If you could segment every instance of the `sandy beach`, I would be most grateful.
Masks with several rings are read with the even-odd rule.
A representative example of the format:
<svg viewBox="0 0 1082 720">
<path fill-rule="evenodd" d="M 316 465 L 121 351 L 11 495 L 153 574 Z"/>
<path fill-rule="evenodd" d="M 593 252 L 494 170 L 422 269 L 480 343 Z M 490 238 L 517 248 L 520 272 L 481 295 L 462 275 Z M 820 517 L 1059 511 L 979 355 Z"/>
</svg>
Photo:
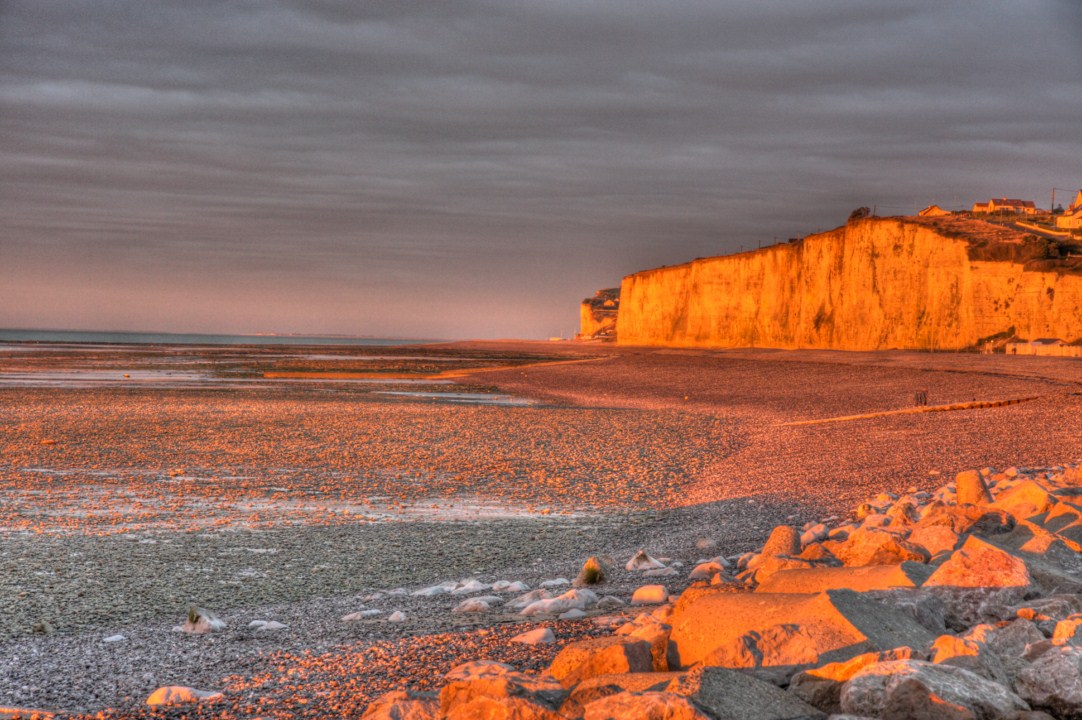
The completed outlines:
<svg viewBox="0 0 1082 720">
<path fill-rule="evenodd" d="M 573 576 L 589 554 L 609 554 L 622 563 L 639 547 L 689 564 L 704 554 L 695 544 L 707 538 L 726 556 L 760 545 L 772 526 L 846 514 L 871 494 L 933 488 L 964 468 L 1046 466 L 1082 460 L 1082 364 L 1075 360 L 959 354 L 656 350 L 593 344 L 480 342 L 400 348 L 144 348 L 11 345 L 0 349 L 0 634 L 0 706 L 113 716 L 171 716 L 143 705 L 147 695 L 161 684 L 183 684 L 224 692 L 224 700 L 184 711 L 190 717 L 322 716 L 360 712 L 372 697 L 405 683 L 424 686 L 458 661 L 485 657 L 541 668 L 567 641 L 606 629 L 592 619 L 549 622 L 559 642 L 540 648 L 511 644 L 508 638 L 533 626 L 507 611 L 467 617 L 450 613 L 461 598 L 388 594 L 466 578 L 538 583 Z M 192 603 L 213 609 L 228 623 L 226 632 L 197 637 L 172 632 Z M 619 573 L 602 592 L 626 600 L 640 579 Z M 273 620 L 289 626 L 271 634 L 248 628 L 251 620 Z M 356 623 L 340 619 L 363 606 L 384 613 Z M 927 391 L 928 407 L 914 408 L 917 391 Z M 406 613 L 406 623 L 385 620 L 394 609 Z M 675 576 L 664 580 L 676 591 L 687 583 Z"/>
</svg>

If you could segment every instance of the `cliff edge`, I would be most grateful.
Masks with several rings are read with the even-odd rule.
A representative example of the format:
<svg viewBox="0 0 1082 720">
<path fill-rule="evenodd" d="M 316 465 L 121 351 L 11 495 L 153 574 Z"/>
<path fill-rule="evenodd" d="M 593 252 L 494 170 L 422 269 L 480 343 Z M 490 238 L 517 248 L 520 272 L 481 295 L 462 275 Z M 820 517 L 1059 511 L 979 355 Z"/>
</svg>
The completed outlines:
<svg viewBox="0 0 1082 720">
<path fill-rule="evenodd" d="M 813 348 L 855 350 L 906 349 L 947 350 L 969 348 L 996 337 L 1082 339 L 1082 260 L 1077 249 L 1006 226 L 961 216 L 854 219 L 842 227 L 793 242 L 735 255 L 700 259 L 678 266 L 659 268 L 629 275 L 622 280 L 616 330 L 618 344 L 655 346 Z"/>
</svg>

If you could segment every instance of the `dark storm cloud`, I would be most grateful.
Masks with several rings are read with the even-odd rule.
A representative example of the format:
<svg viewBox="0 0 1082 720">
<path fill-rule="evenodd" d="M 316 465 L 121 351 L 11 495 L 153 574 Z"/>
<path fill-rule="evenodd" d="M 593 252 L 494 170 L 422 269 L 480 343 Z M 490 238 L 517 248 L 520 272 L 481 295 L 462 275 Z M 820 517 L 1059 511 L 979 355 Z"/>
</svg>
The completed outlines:
<svg viewBox="0 0 1082 720">
<path fill-rule="evenodd" d="M 0 167 L 5 224 L 0 237 L 0 325 L 69 325 L 74 302 L 80 323 L 219 329 L 346 331 L 407 334 L 544 335 L 572 330 L 576 299 L 627 272 L 837 225 L 853 206 L 878 204 L 886 213 L 912 212 L 933 200 L 950 206 L 1005 193 L 1046 203 L 1050 187 L 1081 183 L 1082 11 L 1073 2 L 690 2 L 684 3 L 568 2 L 61 2 L 8 0 L 0 6 Z"/>
</svg>

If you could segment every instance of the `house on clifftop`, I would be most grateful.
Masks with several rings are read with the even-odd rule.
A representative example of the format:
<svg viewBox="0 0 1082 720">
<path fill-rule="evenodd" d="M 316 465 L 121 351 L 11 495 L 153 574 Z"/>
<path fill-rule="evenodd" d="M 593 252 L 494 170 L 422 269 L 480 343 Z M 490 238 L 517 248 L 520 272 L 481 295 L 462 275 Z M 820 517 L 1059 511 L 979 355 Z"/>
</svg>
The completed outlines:
<svg viewBox="0 0 1082 720">
<path fill-rule="evenodd" d="M 1056 227 L 1064 229 L 1082 229 L 1082 190 L 1079 191 L 1074 200 L 1066 212 L 1061 215 L 1056 217 Z"/>
<path fill-rule="evenodd" d="M 1034 201 L 1006 198 L 993 199 L 985 203 L 975 203 L 973 207 L 972 212 L 976 214 L 1012 213 L 1017 214 L 1034 215 L 1038 213 Z"/>
<path fill-rule="evenodd" d="M 933 204 L 919 211 L 918 215 L 922 217 L 931 217 L 946 216 L 951 214 L 951 212 L 943 209 L 936 204 Z"/>
</svg>

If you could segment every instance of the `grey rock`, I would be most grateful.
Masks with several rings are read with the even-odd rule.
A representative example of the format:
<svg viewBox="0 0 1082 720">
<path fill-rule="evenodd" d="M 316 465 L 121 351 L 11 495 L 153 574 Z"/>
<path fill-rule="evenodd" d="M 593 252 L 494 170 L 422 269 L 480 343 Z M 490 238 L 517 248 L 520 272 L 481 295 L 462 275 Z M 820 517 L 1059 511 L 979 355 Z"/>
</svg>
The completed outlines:
<svg viewBox="0 0 1082 720">
<path fill-rule="evenodd" d="M 1035 659 L 1031 665 L 1020 672 L 1016 684 L 1019 695 L 1031 703 L 1034 708 L 1046 710 L 1062 720 L 1077 720 L 1082 718 L 1082 648 L 1065 646 L 1052 648 Z"/>
<path fill-rule="evenodd" d="M 1006 688 L 961 668 L 915 660 L 902 660 L 874 664 L 858 672 L 841 689 L 841 707 L 843 712 L 867 715 L 888 720 L 1001 720 L 1016 711 L 1031 709 L 1024 700 Z"/>
<path fill-rule="evenodd" d="M 688 697 L 706 709 L 712 717 L 722 720 L 817 720 L 825 718 L 826 714 L 794 696 L 767 683 L 740 672 L 718 667 L 698 667 L 671 681 L 667 688 L 669 692 Z"/>
</svg>

